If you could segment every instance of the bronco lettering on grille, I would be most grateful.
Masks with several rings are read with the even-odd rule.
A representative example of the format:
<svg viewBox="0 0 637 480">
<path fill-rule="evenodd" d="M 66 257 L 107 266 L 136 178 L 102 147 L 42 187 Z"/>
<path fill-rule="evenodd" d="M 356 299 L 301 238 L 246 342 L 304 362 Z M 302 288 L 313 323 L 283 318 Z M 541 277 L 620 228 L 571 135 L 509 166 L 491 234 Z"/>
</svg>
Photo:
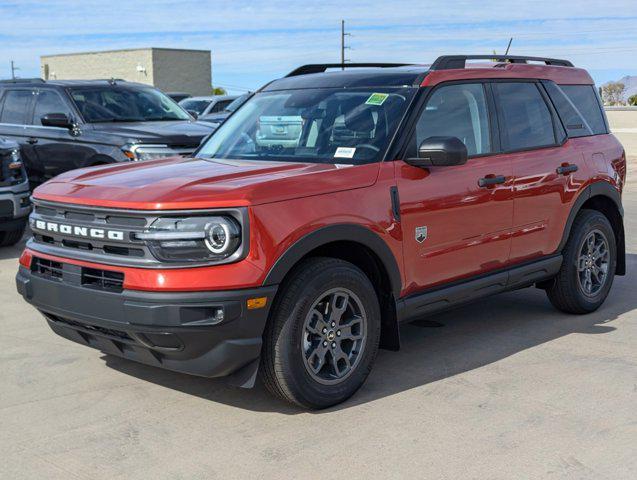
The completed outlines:
<svg viewBox="0 0 637 480">
<path fill-rule="evenodd" d="M 80 237 L 99 239 L 104 239 L 116 241 L 124 241 L 124 232 L 116 230 L 108 230 L 100 228 L 95 228 L 62 224 L 40 220 L 36 220 L 31 227 L 37 230 L 48 232 L 58 233 Z"/>
</svg>

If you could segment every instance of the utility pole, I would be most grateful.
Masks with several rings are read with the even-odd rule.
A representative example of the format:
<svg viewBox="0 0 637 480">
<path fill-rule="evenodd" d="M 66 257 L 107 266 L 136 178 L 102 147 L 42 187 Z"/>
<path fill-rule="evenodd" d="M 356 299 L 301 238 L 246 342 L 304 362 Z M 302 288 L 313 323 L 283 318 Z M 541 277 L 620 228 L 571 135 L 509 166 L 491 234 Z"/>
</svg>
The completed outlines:
<svg viewBox="0 0 637 480">
<path fill-rule="evenodd" d="M 345 50 L 351 48 L 348 46 L 346 46 L 345 39 L 346 36 L 351 36 L 351 34 L 345 32 L 345 21 L 341 19 L 341 67 L 343 71 L 345 67 L 345 63 L 350 60 L 345 58 Z"/>
<path fill-rule="evenodd" d="M 16 80 L 15 71 L 19 70 L 19 68 L 17 67 L 15 67 L 14 62 L 15 61 L 11 60 L 11 74 L 12 80 Z"/>
</svg>

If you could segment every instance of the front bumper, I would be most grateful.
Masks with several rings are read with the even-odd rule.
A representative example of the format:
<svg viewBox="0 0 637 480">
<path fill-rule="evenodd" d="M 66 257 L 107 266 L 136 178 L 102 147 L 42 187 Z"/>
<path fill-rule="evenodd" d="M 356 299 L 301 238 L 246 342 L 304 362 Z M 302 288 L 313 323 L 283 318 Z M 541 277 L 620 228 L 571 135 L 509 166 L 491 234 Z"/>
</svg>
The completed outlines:
<svg viewBox="0 0 637 480">
<path fill-rule="evenodd" d="M 28 182 L 22 184 L 9 187 L 0 187 L 0 231 L 7 231 L 14 230 L 26 222 L 27 217 L 31 210 L 30 194 Z"/>
<path fill-rule="evenodd" d="M 233 376 L 232 383 L 247 387 L 252 386 L 258 365 L 262 342 L 262 334 L 267 320 L 269 308 L 276 292 L 276 287 L 265 287 L 246 290 L 206 292 L 151 292 L 124 290 L 120 293 L 104 291 L 72 284 L 72 273 L 65 271 L 59 279 L 44 278 L 21 265 L 16 278 L 18 292 L 44 315 L 53 331 L 66 338 L 113 355 L 178 372 L 207 377 Z M 247 300 L 256 297 L 267 297 L 266 306 L 258 309 L 247 309 Z M 212 313 L 223 307 L 225 317 L 219 323 Z"/>
</svg>

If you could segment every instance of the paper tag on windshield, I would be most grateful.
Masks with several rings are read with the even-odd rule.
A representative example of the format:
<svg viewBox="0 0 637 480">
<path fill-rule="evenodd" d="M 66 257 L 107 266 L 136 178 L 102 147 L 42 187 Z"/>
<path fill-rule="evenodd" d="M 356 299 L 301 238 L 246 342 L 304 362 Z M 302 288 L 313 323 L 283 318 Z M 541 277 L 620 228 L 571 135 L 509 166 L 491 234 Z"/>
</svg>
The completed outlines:
<svg viewBox="0 0 637 480">
<path fill-rule="evenodd" d="M 388 98 L 389 94 L 381 93 L 373 93 L 367 100 L 365 103 L 368 105 L 372 105 L 379 106 L 383 104 L 387 98 Z"/>
<path fill-rule="evenodd" d="M 356 148 L 348 147 L 338 147 L 334 155 L 334 158 L 353 158 L 356 150 Z"/>
</svg>

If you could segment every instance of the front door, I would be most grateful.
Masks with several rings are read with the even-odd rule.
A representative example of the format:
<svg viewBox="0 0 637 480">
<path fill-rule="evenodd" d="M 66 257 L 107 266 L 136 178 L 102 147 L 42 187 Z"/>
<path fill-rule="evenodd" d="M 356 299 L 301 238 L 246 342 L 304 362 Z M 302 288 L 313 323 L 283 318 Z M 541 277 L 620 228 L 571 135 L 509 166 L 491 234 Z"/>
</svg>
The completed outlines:
<svg viewBox="0 0 637 480">
<path fill-rule="evenodd" d="M 406 277 L 406 295 L 443 283 L 495 270 L 505 266 L 509 258 L 513 209 L 511 164 L 508 156 L 493 154 L 499 150 L 488 85 L 477 83 L 440 85 L 431 94 L 419 118 L 406 155 L 415 157 L 417 146 L 426 138 L 434 136 L 453 136 L 459 138 L 467 147 L 469 158 L 464 166 L 417 168 L 399 160 L 394 163 L 401 208 L 401 222 L 403 233 L 404 270 Z"/>
<path fill-rule="evenodd" d="M 66 171 L 85 166 L 89 158 L 94 154 L 94 150 L 81 142 L 81 136 L 74 135 L 69 128 L 42 126 L 41 118 L 47 114 L 58 113 L 65 114 L 70 120 L 77 117 L 65 99 L 57 91 L 50 89 L 40 89 L 35 96 L 35 103 L 31 131 L 33 137 L 38 138 L 34 146 L 40 169 L 43 173 L 43 180 L 48 180 Z"/>
</svg>

